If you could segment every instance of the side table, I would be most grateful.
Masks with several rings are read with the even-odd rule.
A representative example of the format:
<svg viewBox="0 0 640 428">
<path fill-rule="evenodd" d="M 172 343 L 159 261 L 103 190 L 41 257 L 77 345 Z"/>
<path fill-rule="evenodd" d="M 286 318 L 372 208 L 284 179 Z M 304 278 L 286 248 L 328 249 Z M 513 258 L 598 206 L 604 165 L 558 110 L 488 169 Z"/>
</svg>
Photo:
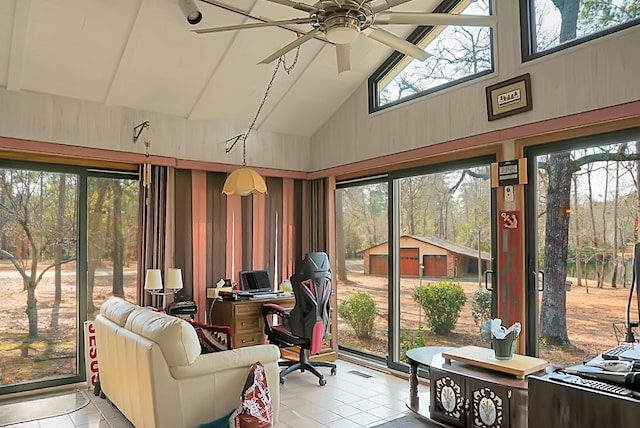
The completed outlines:
<svg viewBox="0 0 640 428">
<path fill-rule="evenodd" d="M 428 371 L 435 356 L 451 349 L 450 347 L 432 346 L 426 346 L 428 347 L 423 347 L 411 349 L 405 353 L 410 365 L 409 390 L 409 401 L 406 405 L 415 412 L 419 412 L 418 379 L 418 374 L 419 366 L 424 366 Z M 438 358 L 443 359 L 440 354 Z"/>
</svg>

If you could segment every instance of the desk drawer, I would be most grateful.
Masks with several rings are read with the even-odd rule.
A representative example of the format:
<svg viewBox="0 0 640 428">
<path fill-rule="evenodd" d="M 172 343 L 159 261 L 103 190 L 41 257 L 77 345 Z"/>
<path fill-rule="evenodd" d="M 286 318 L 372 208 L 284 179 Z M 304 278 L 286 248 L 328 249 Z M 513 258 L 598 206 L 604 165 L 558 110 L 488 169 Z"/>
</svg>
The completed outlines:
<svg viewBox="0 0 640 428">
<path fill-rule="evenodd" d="M 234 348 L 240 348 L 250 346 L 258 345 L 264 343 L 263 335 L 260 331 L 259 333 L 247 334 L 238 334 L 233 337 L 234 344 Z"/>
<path fill-rule="evenodd" d="M 237 317 L 235 320 L 235 334 L 247 334 L 262 333 L 262 326 L 260 317 L 256 315 L 257 316 L 247 316 Z"/>
</svg>

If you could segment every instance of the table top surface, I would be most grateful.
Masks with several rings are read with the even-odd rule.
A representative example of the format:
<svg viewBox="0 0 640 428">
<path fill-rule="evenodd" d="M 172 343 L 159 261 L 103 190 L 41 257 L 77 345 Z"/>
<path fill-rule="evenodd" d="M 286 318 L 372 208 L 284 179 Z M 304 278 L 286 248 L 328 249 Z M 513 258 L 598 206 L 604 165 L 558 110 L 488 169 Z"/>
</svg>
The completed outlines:
<svg viewBox="0 0 640 428">
<path fill-rule="evenodd" d="M 410 363 L 412 363 L 426 366 L 430 366 L 432 362 L 434 356 L 440 353 L 448 351 L 455 348 L 448 347 L 438 346 L 429 346 L 416 348 L 411 349 L 406 352 L 406 356 Z"/>
<path fill-rule="evenodd" d="M 548 362 L 538 358 L 515 354 L 511 360 L 496 360 L 492 349 L 473 346 L 465 346 L 467 347 L 456 348 L 442 353 L 445 361 L 453 360 L 496 371 L 513 375 L 522 378 L 527 375 L 542 370 L 548 366 Z"/>
</svg>

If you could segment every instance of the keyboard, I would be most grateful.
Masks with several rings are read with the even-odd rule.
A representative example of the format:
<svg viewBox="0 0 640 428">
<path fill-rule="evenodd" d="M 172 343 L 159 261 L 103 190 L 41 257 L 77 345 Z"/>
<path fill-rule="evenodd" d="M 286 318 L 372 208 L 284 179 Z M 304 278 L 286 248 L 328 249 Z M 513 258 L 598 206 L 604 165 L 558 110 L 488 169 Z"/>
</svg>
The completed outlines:
<svg viewBox="0 0 640 428">
<path fill-rule="evenodd" d="M 629 344 L 621 344 L 619 345 L 607 350 L 601 354 L 602 358 L 606 360 L 616 360 L 620 359 L 620 354 L 633 348 L 633 345 Z"/>
<path fill-rule="evenodd" d="M 249 295 L 249 299 L 251 300 L 270 299 L 279 297 L 279 293 L 258 293 Z"/>
</svg>

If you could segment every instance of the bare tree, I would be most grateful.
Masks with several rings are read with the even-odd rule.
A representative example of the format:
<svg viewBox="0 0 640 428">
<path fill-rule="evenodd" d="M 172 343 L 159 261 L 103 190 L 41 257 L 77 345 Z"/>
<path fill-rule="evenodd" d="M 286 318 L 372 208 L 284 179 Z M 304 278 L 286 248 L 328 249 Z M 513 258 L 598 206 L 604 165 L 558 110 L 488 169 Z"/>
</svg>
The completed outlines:
<svg viewBox="0 0 640 428">
<path fill-rule="evenodd" d="M 75 260 L 74 244 L 75 240 L 58 235 L 56 225 L 40 221 L 33 221 L 34 217 L 38 218 L 44 209 L 50 209 L 41 198 L 48 192 L 41 192 L 44 185 L 50 185 L 52 181 L 52 175 L 44 172 L 39 172 L 16 170 L 0 170 L 0 189 L 3 195 L 0 209 L 3 213 L 4 222 L 3 226 L 5 235 L 10 238 L 13 248 L 0 248 L 0 257 L 10 261 L 22 278 L 24 287 L 27 293 L 27 306 L 26 310 L 29 326 L 28 338 L 24 341 L 28 343 L 38 337 L 38 312 L 35 292 L 38 285 L 47 271 L 60 265 Z M 56 244 L 61 242 L 70 245 L 68 256 L 47 265 L 40 269 L 40 263 L 45 261 L 47 255 L 53 256 Z M 28 347 L 24 346 L 22 352 L 24 357 L 28 355 Z"/>
</svg>

